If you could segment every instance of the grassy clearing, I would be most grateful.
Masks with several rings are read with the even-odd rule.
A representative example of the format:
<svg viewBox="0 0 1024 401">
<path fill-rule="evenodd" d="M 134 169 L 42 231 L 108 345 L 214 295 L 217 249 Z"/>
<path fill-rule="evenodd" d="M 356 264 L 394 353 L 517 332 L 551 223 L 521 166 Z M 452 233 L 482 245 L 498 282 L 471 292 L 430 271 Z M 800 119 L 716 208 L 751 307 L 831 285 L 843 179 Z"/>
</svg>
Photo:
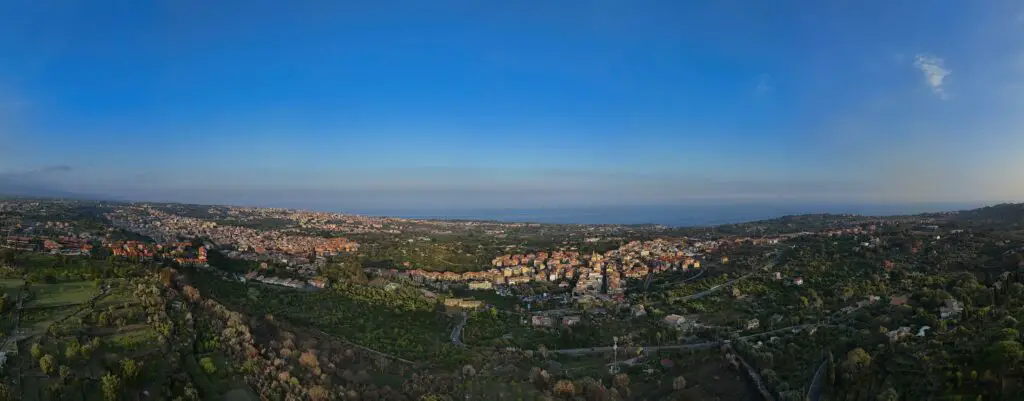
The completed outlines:
<svg viewBox="0 0 1024 401">
<path fill-rule="evenodd" d="M 151 349 L 157 344 L 159 344 L 159 334 L 149 326 L 136 326 L 134 330 L 130 330 L 113 334 L 102 338 L 103 342 L 109 346 L 119 348 L 130 354 L 145 352 Z"/>
<path fill-rule="evenodd" d="M 76 305 L 84 303 L 97 294 L 98 291 L 93 282 L 85 281 L 75 281 L 55 284 L 33 284 L 30 288 L 34 295 L 34 299 L 27 304 L 25 308 L 39 308 L 69 305 Z"/>
<path fill-rule="evenodd" d="M 260 400 L 259 395 L 254 392 L 246 385 L 242 382 L 243 387 L 236 388 L 224 394 L 222 399 L 226 401 L 256 401 Z"/>
<path fill-rule="evenodd" d="M 20 279 L 0 279 L 0 290 L 6 291 L 12 295 L 18 291 L 24 284 L 24 280 Z"/>
<path fill-rule="evenodd" d="M 78 309 L 78 305 L 66 305 L 47 308 L 27 309 L 22 312 L 20 325 L 22 329 L 31 335 L 37 335 L 43 333 L 50 325 L 64 317 L 74 312 Z"/>
</svg>

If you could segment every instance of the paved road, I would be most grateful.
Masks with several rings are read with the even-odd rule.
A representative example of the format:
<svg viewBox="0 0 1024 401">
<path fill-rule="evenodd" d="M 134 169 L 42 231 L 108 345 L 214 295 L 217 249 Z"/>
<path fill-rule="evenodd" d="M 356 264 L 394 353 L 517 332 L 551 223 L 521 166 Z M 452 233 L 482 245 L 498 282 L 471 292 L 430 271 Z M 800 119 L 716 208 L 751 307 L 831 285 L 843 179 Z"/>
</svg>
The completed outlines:
<svg viewBox="0 0 1024 401">
<path fill-rule="evenodd" d="M 808 389 L 806 399 L 810 401 L 819 401 L 822 391 L 821 383 L 827 368 L 828 359 L 825 359 L 820 365 L 816 372 Z"/>
<path fill-rule="evenodd" d="M 718 341 L 708 341 L 710 342 L 695 343 L 678 345 L 660 346 L 626 347 L 619 347 L 626 352 L 634 352 L 641 347 L 646 351 L 651 351 L 681 349 L 694 349 L 711 348 L 722 343 Z M 581 348 L 569 349 L 551 350 L 548 352 L 570 355 L 581 355 L 586 354 L 612 352 L 614 347 L 595 347 L 591 348 Z M 801 324 L 778 329 L 767 332 L 751 334 L 746 336 L 738 337 L 740 339 L 745 339 L 768 335 L 778 332 L 790 331 L 795 328 L 802 329 L 809 327 L 845 327 L 826 324 Z"/>
<path fill-rule="evenodd" d="M 642 349 L 646 352 L 648 351 L 652 352 L 662 350 L 687 349 L 697 349 L 710 348 L 721 344 L 715 340 L 711 342 L 696 343 L 679 345 L 639 347 L 630 347 L 624 346 L 618 348 L 625 354 L 635 353 L 637 350 Z M 595 347 L 593 348 L 580 348 L 572 349 L 552 350 L 548 352 L 568 355 L 580 355 L 596 353 L 604 353 L 614 351 L 613 347 Z"/>
<path fill-rule="evenodd" d="M 468 320 L 468 314 L 465 312 L 460 312 L 461 319 L 455 326 L 452 331 L 451 336 L 451 340 L 453 344 L 459 347 L 465 347 L 465 345 L 461 340 L 461 333 L 463 328 Z"/>
</svg>

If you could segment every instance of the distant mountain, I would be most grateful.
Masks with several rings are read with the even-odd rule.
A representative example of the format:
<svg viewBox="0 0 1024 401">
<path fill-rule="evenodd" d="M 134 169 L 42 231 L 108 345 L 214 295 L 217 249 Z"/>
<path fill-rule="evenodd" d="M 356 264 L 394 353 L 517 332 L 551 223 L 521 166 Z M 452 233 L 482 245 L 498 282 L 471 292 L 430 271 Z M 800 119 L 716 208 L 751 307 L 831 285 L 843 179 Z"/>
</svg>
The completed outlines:
<svg viewBox="0 0 1024 401">
<path fill-rule="evenodd" d="M 35 198 L 54 198 L 84 200 L 100 200 L 111 199 L 111 197 L 94 194 L 78 193 L 52 187 L 48 185 L 30 181 L 23 180 L 16 176 L 0 175 L 0 196 L 24 197 Z"/>
<path fill-rule="evenodd" d="M 1024 225 L 1024 203 L 1006 203 L 969 210 L 966 210 L 943 215 L 942 217 L 955 221 L 967 223 L 978 223 L 993 224 L 999 226 L 1017 226 Z"/>
<path fill-rule="evenodd" d="M 714 231 L 724 234 L 778 234 L 820 230 L 843 227 L 851 223 L 864 223 L 880 219 L 889 220 L 913 220 L 928 219 L 936 221 L 946 221 L 964 225 L 974 225 L 1005 229 L 1024 226 L 1024 204 L 999 204 L 982 208 L 934 213 L 901 214 L 877 216 L 827 213 L 792 215 L 781 216 L 777 218 L 716 226 Z"/>
<path fill-rule="evenodd" d="M 9 182 L 0 177 L 0 195 L 23 197 L 58 198 L 72 198 L 77 199 L 86 197 L 71 192 L 39 186 L 14 182 Z"/>
</svg>

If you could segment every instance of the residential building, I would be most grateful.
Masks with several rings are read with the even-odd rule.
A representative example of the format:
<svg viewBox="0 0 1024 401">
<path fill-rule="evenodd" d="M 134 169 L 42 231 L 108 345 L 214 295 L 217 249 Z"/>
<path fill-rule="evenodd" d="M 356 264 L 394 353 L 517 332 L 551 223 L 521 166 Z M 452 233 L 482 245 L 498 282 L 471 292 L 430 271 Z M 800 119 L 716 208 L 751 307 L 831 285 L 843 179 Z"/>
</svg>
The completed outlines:
<svg viewBox="0 0 1024 401">
<path fill-rule="evenodd" d="M 459 302 L 459 307 L 466 309 L 480 309 L 483 305 L 483 301 L 479 300 L 474 300 L 464 299 Z"/>
<path fill-rule="evenodd" d="M 671 314 L 664 317 L 663 320 L 665 323 L 671 326 L 680 326 L 687 322 L 684 316 L 673 314 Z"/>
<path fill-rule="evenodd" d="M 945 319 L 954 318 L 960 315 L 964 308 L 962 304 L 958 301 L 954 299 L 948 299 L 944 301 L 944 306 L 940 307 L 940 318 Z"/>
<path fill-rule="evenodd" d="M 493 289 L 493 284 L 489 281 L 474 281 L 469 283 L 469 288 L 473 290 L 489 290 Z"/>
<path fill-rule="evenodd" d="M 322 279 L 314 278 L 316 279 L 312 279 L 308 280 L 309 285 L 313 287 L 321 289 L 325 288 L 326 284 L 326 281 Z"/>
<path fill-rule="evenodd" d="M 891 342 L 895 342 L 910 334 L 911 330 L 909 327 L 904 326 L 896 330 L 889 331 L 887 334 Z"/>
<path fill-rule="evenodd" d="M 531 322 L 532 326 L 537 327 L 554 327 L 554 320 L 550 316 L 542 315 L 535 315 L 531 317 Z"/>
</svg>

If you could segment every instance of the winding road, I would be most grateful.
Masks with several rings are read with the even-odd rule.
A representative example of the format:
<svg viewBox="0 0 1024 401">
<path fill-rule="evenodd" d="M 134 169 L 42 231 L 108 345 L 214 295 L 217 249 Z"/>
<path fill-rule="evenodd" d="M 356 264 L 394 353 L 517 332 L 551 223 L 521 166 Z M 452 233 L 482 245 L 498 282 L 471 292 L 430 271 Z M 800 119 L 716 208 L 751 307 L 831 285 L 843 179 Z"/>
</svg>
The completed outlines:
<svg viewBox="0 0 1024 401">
<path fill-rule="evenodd" d="M 639 350 L 646 352 L 652 352 L 662 350 L 689 349 L 699 349 L 710 348 L 718 345 L 721 343 L 716 341 L 677 345 L 643 347 L 631 346 L 627 346 L 619 347 L 624 354 L 633 353 Z M 595 347 L 591 348 L 579 348 L 573 349 L 551 350 L 548 352 L 568 355 L 581 355 L 597 353 L 614 352 L 614 347 Z"/>
<path fill-rule="evenodd" d="M 453 328 L 451 335 L 451 340 L 453 344 L 459 347 L 465 347 L 465 345 L 461 340 L 461 332 L 468 320 L 468 314 L 465 312 L 460 312 L 461 320 Z"/>
<path fill-rule="evenodd" d="M 662 346 L 624 346 L 619 348 L 625 351 L 634 352 L 638 349 L 642 349 L 645 351 L 651 351 L 681 349 L 697 349 L 710 348 L 722 344 L 720 341 L 708 341 L 709 342 Z M 843 328 L 844 326 L 825 324 L 801 324 L 773 330 L 766 332 L 750 334 L 745 336 L 738 337 L 738 339 L 748 339 L 773 334 L 779 332 L 790 331 L 794 329 L 804 329 L 810 327 L 834 327 Z M 610 352 L 613 352 L 613 347 L 594 347 L 590 348 L 577 348 L 571 349 L 549 350 L 549 352 L 570 355 L 579 355 Z"/>
</svg>

